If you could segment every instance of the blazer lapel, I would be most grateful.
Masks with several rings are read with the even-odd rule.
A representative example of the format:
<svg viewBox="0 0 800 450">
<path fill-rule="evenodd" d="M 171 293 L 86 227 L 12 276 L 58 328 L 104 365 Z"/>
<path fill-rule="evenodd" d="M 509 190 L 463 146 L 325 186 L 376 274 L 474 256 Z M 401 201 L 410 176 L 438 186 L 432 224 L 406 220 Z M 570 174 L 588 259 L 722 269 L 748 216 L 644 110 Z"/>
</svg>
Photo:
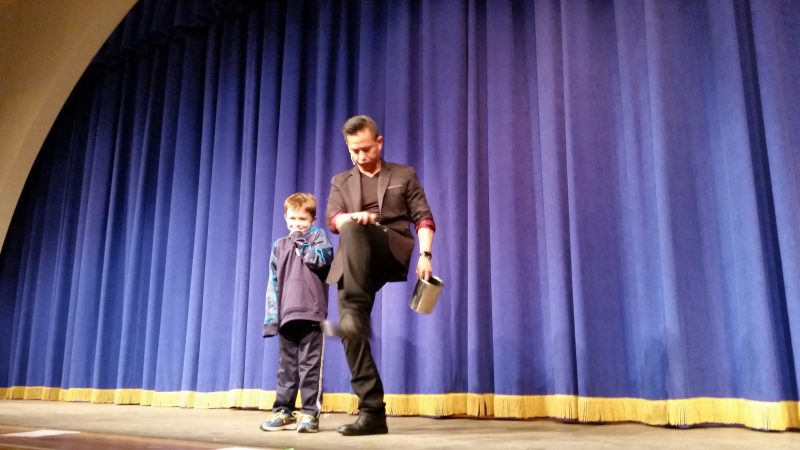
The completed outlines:
<svg viewBox="0 0 800 450">
<path fill-rule="evenodd" d="M 347 182 L 349 190 L 350 198 L 353 203 L 352 206 L 353 210 L 348 212 L 359 212 L 362 205 L 361 192 L 360 173 L 357 167 L 354 167 L 350 172 L 350 176 Z"/>
<path fill-rule="evenodd" d="M 386 162 L 382 162 L 382 166 L 381 170 L 379 174 L 378 183 L 378 202 L 379 210 L 382 216 L 383 208 L 382 206 L 383 202 L 384 196 L 389 185 L 390 180 L 391 176 L 391 169 Z"/>
</svg>

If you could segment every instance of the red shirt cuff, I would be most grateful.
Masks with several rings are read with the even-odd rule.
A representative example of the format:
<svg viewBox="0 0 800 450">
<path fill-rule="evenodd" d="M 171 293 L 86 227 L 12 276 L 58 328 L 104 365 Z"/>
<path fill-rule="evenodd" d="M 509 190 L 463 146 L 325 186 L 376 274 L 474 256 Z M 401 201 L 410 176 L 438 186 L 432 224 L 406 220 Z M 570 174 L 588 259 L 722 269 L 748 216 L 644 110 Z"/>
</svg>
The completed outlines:
<svg viewBox="0 0 800 450">
<path fill-rule="evenodd" d="M 429 228 L 433 231 L 435 232 L 436 227 L 433 218 L 427 218 L 429 219 L 424 219 L 419 222 L 416 226 L 416 230 L 419 231 L 419 229 L 424 228 Z"/>
<path fill-rule="evenodd" d="M 335 218 L 339 215 L 343 213 L 341 211 L 332 215 L 329 219 L 328 228 L 334 233 L 338 233 L 338 229 L 335 224 Z"/>
</svg>

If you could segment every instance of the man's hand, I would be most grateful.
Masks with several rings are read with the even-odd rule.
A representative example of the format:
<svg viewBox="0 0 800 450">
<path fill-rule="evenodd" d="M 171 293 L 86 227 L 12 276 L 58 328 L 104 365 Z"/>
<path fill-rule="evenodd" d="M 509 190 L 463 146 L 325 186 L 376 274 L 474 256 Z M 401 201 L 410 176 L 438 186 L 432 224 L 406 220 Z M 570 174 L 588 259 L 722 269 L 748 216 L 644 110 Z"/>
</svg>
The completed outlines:
<svg viewBox="0 0 800 450">
<path fill-rule="evenodd" d="M 373 213 L 370 213 L 366 211 L 359 211 L 361 212 L 351 213 L 351 220 L 358 223 L 362 225 L 373 224 L 377 222 L 377 214 Z"/>
<path fill-rule="evenodd" d="M 366 211 L 359 211 L 361 212 L 347 213 L 343 213 L 338 215 L 335 219 L 337 229 L 341 229 L 342 226 L 348 222 L 355 222 L 364 225 L 377 223 L 378 215 L 374 213 L 370 213 Z"/>
<path fill-rule="evenodd" d="M 418 260 L 416 271 L 418 279 L 428 280 L 432 275 L 431 254 L 434 232 L 430 227 L 422 227 L 417 230 L 417 234 L 419 238 L 420 245 L 419 246 L 421 253 Z"/>
<path fill-rule="evenodd" d="M 418 279 L 422 279 L 427 280 L 432 276 L 432 267 L 430 259 L 426 256 L 420 255 L 418 259 L 416 270 L 416 274 Z"/>
</svg>

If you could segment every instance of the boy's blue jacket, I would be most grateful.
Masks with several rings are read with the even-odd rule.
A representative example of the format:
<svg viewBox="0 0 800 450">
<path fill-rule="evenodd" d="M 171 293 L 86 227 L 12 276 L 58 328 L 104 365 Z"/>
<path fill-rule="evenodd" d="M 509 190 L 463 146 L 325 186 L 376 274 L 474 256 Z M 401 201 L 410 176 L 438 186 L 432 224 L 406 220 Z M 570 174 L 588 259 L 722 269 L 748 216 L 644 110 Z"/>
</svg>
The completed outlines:
<svg viewBox="0 0 800 450">
<path fill-rule="evenodd" d="M 317 226 L 313 226 L 303 234 L 295 232 L 289 236 L 280 238 L 273 243 L 269 266 L 269 277 L 266 296 L 266 311 L 263 328 L 263 337 L 275 336 L 281 326 L 293 320 L 307 320 L 319 322 L 327 318 L 327 286 L 324 281 L 333 258 L 333 248 L 325 232 Z"/>
</svg>

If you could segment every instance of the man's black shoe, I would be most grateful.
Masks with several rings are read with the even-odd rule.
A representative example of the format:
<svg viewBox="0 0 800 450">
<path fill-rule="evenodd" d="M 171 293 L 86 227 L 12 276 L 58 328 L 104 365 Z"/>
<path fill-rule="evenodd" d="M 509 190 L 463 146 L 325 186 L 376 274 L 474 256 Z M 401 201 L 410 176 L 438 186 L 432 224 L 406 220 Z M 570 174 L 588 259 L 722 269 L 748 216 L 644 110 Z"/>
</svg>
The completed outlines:
<svg viewBox="0 0 800 450">
<path fill-rule="evenodd" d="M 339 427 L 337 431 L 344 436 L 358 436 L 363 435 L 386 434 L 388 433 L 388 429 L 385 415 L 360 414 L 358 418 L 353 424 L 349 424 Z"/>
</svg>

